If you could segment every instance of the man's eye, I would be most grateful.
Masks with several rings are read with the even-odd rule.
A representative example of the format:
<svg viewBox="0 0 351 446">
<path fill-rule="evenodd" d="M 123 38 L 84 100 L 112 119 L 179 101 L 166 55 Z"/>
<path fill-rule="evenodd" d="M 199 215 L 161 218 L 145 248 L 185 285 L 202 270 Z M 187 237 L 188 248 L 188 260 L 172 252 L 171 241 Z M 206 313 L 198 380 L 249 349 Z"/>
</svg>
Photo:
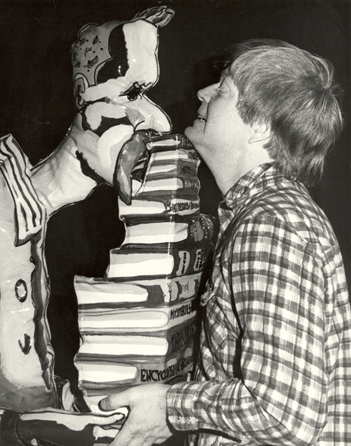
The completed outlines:
<svg viewBox="0 0 351 446">
<path fill-rule="evenodd" d="M 228 88 L 224 86 L 219 86 L 221 87 L 217 88 L 217 94 L 220 96 L 225 96 L 229 94 Z"/>
</svg>

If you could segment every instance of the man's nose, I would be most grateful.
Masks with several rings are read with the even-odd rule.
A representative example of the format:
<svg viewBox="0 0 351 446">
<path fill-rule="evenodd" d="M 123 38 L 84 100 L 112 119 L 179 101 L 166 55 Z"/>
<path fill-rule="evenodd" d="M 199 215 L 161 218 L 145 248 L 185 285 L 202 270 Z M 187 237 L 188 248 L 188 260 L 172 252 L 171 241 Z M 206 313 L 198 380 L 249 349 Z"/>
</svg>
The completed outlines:
<svg viewBox="0 0 351 446">
<path fill-rule="evenodd" d="M 197 96 L 199 100 L 205 102 L 209 102 L 214 93 L 216 89 L 219 85 L 219 83 L 217 83 L 208 86 L 198 91 Z"/>
</svg>

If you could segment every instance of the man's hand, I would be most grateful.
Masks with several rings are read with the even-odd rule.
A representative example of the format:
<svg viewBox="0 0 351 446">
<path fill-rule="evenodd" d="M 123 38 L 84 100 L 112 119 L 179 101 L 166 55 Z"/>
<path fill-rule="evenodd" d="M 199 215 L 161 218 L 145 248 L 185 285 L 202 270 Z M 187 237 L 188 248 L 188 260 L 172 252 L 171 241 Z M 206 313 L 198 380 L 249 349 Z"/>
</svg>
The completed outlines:
<svg viewBox="0 0 351 446">
<path fill-rule="evenodd" d="M 129 411 L 128 417 L 122 428 L 110 446 L 149 446 L 162 443 L 173 435 L 168 426 L 166 418 L 166 394 L 169 386 L 162 384 L 149 384 L 133 387 L 123 392 L 113 394 L 100 401 L 100 408 L 103 410 L 114 410 L 121 407 L 128 407 Z"/>
</svg>

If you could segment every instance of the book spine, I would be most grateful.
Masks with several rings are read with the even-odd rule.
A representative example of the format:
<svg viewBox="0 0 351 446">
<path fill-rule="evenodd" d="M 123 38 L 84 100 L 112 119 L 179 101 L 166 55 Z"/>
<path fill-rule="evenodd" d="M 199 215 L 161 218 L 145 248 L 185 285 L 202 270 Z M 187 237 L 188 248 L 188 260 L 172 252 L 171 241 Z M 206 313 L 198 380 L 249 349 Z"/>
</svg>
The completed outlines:
<svg viewBox="0 0 351 446">
<path fill-rule="evenodd" d="M 76 365 L 79 371 L 79 387 L 88 395 L 100 394 L 128 386 L 156 382 L 165 383 L 175 379 L 178 376 L 182 376 L 192 370 L 193 366 L 193 346 L 191 345 L 182 350 L 182 352 L 172 357 L 162 357 L 155 361 L 148 359 L 141 359 L 127 362 L 115 361 L 116 366 L 128 366 L 131 370 L 129 379 L 114 379 L 111 375 L 111 381 L 102 381 L 99 377 L 99 373 L 95 373 L 96 380 L 92 381 L 85 378 L 93 367 L 94 363 L 88 360 L 82 360 L 76 357 Z M 101 369 L 109 367 L 109 363 L 100 362 Z"/>
<path fill-rule="evenodd" d="M 169 356 L 180 354 L 183 349 L 193 343 L 194 338 L 197 328 L 195 318 L 192 320 L 167 330 L 152 332 L 141 335 L 139 333 L 119 334 L 108 335 L 108 334 L 101 335 L 97 334 L 83 335 L 81 337 L 82 344 L 76 358 L 84 358 L 98 361 L 115 362 L 121 361 L 121 358 L 128 362 L 136 358 L 142 359 Z"/>
<path fill-rule="evenodd" d="M 89 278 L 82 276 L 76 276 L 74 280 L 75 291 L 77 296 L 79 311 L 110 308 L 121 308 L 130 309 L 142 306 L 146 308 L 153 308 L 165 305 L 172 305 L 196 297 L 200 285 L 201 273 L 170 279 L 166 277 L 147 278 L 143 280 L 130 281 L 128 278 L 126 282 L 121 280 L 117 281 L 95 278 Z M 124 285 L 130 287 L 130 293 L 126 292 Z M 133 289 L 138 289 L 138 293 L 132 293 Z"/>
<path fill-rule="evenodd" d="M 110 261 L 107 272 L 108 279 L 125 279 L 134 280 L 153 277 L 160 275 L 164 275 L 170 278 L 194 274 L 202 271 L 211 248 L 208 243 L 199 243 L 198 246 L 194 246 L 184 247 L 171 245 L 165 246 L 153 246 L 125 249 L 116 249 L 110 251 Z"/>
<path fill-rule="evenodd" d="M 158 216 L 148 217 L 144 216 L 125 219 L 125 230 L 126 228 L 125 240 L 119 249 L 126 249 L 129 247 L 136 247 L 146 245 L 159 245 L 163 243 L 176 243 L 182 246 L 189 246 L 205 241 L 210 243 L 213 237 L 214 231 L 214 218 L 206 215 L 201 214 L 194 216 Z"/>
<path fill-rule="evenodd" d="M 78 313 L 78 324 L 81 335 L 95 334 L 142 333 L 146 333 L 155 331 L 168 330 L 174 327 L 192 319 L 196 314 L 199 303 L 197 299 L 192 299 L 172 306 L 159 306 L 155 308 L 145 308 L 145 306 L 132 309 L 128 308 L 103 308 L 80 310 Z"/>
<path fill-rule="evenodd" d="M 142 199 L 134 198 L 131 206 L 128 206 L 119 199 L 119 214 L 120 220 L 124 221 L 130 218 L 146 215 L 157 215 L 168 216 L 181 215 L 185 216 L 199 213 L 200 201 L 197 194 L 184 194 L 186 193 L 175 196 L 172 194 L 154 194 L 151 196 L 146 196 Z"/>
</svg>

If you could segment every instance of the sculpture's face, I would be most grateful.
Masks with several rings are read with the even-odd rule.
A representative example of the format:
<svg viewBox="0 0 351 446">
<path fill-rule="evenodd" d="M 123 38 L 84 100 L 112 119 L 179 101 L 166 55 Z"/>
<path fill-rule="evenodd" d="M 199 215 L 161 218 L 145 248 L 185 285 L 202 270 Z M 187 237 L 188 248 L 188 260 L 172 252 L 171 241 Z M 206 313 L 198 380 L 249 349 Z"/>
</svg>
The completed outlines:
<svg viewBox="0 0 351 446">
<path fill-rule="evenodd" d="M 142 17 L 126 23 L 115 21 L 109 22 L 101 26 L 88 25 L 81 30 L 78 41 L 72 46 L 72 61 L 74 73 L 74 89 L 77 107 L 82 110 L 86 110 L 86 118 L 89 128 L 94 131 L 102 124 L 101 115 L 120 123 L 131 124 L 135 130 L 146 129 L 152 129 L 162 132 L 170 132 L 170 123 L 167 115 L 144 94 L 157 83 L 159 76 L 159 68 L 157 55 L 158 41 L 158 26 L 162 26 L 170 20 L 168 10 L 162 10 L 163 15 L 168 18 L 155 24 L 155 16 Z M 95 104 L 94 113 L 90 106 Z"/>
</svg>

